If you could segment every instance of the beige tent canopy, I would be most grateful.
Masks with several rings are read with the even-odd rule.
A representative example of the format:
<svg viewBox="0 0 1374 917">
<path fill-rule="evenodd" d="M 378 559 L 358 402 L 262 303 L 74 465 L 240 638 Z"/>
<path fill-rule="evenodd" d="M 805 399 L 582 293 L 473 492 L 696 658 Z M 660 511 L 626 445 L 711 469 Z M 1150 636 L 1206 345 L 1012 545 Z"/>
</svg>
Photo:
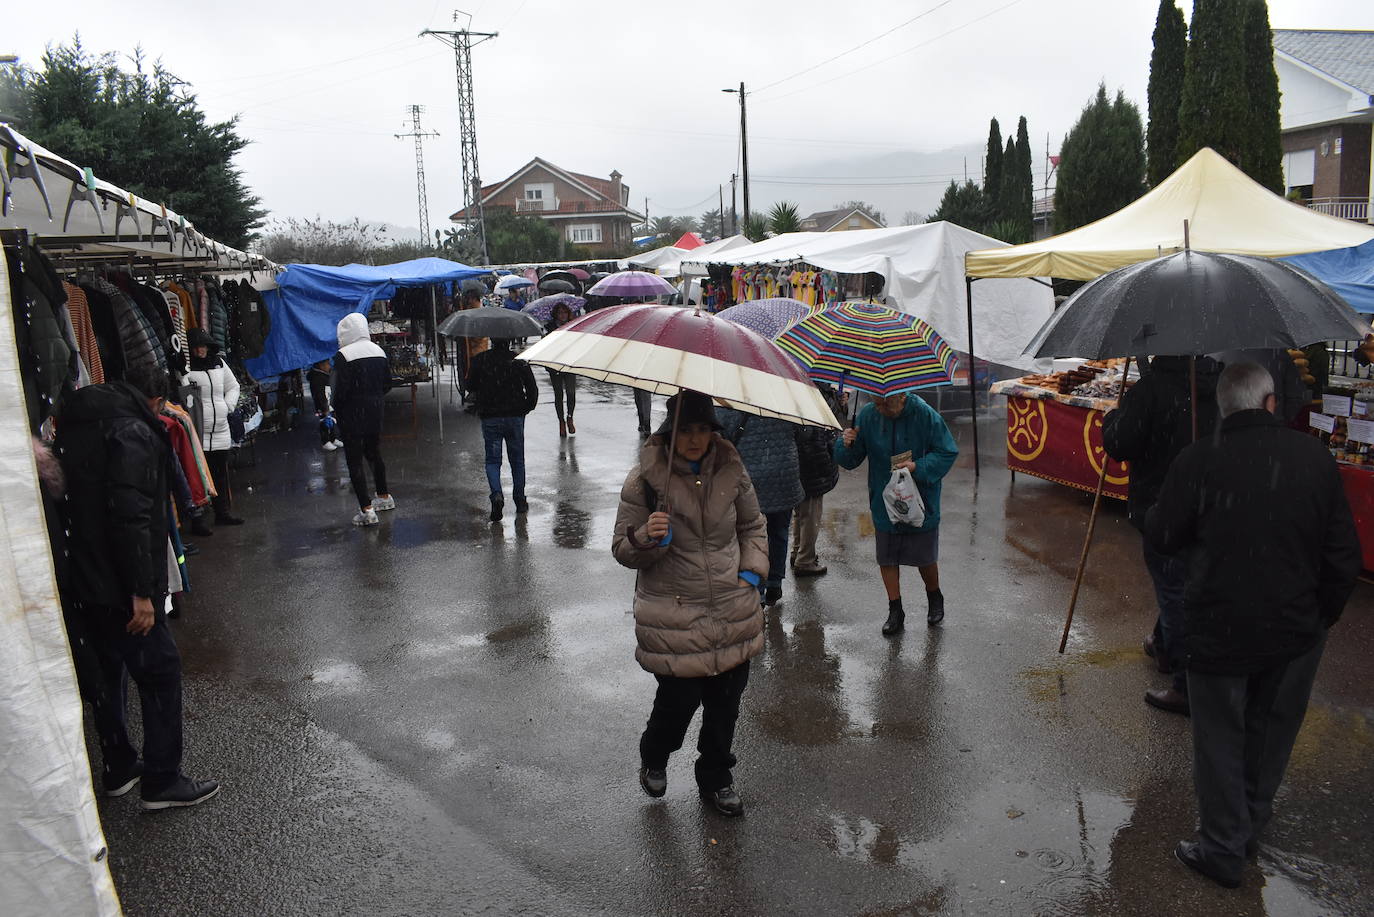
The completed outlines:
<svg viewBox="0 0 1374 917">
<path fill-rule="evenodd" d="M 1183 250 L 1184 220 L 1189 222 L 1189 245 L 1193 250 L 1277 257 L 1355 246 L 1374 238 L 1374 227 L 1318 213 L 1268 191 L 1210 148 L 1204 148 L 1149 193 L 1108 217 L 1066 233 L 1019 246 L 966 253 L 965 270 L 971 278 L 1046 276 L 1087 281 L 1124 266 Z"/>
</svg>

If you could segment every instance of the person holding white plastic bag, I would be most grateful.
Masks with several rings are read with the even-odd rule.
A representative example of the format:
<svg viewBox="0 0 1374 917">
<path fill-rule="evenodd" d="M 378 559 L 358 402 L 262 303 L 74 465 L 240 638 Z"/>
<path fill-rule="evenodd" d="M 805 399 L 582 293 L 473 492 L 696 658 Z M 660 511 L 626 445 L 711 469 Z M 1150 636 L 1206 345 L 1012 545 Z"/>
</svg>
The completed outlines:
<svg viewBox="0 0 1374 917">
<path fill-rule="evenodd" d="M 900 566 L 917 566 L 928 594 L 928 626 L 938 626 L 945 617 L 944 598 L 939 584 L 938 545 L 942 480 L 957 458 L 958 448 L 942 416 L 913 393 L 900 393 L 876 399 L 859 411 L 853 427 L 845 430 L 833 449 L 838 465 L 853 470 L 867 459 L 870 508 L 875 529 L 877 562 L 889 602 L 888 616 L 881 632 L 889 637 L 903 630 L 905 615 L 901 599 Z M 884 493 L 900 468 L 909 473 L 919 494 L 923 520 L 918 527 L 893 520 Z"/>
</svg>

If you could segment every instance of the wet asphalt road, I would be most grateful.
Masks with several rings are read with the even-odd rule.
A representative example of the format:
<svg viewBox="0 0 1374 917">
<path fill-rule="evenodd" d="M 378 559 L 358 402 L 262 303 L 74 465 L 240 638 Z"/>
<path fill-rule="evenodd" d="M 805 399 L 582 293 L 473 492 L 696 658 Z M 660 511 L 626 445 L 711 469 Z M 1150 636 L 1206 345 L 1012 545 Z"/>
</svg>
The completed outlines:
<svg viewBox="0 0 1374 917">
<path fill-rule="evenodd" d="M 399 508 L 373 529 L 355 530 L 343 454 L 319 451 L 311 422 L 291 433 L 260 436 L 256 464 L 237 473 L 237 508 L 249 524 L 201 540 L 188 614 L 173 625 L 186 665 L 187 771 L 223 780 L 222 795 L 198 809 L 141 815 L 134 796 L 100 802 L 115 880 L 130 915 L 714 914 L 995 915 L 1353 915 L 1374 913 L 1374 690 L 1369 681 L 1374 590 L 1361 584 L 1329 648 L 1273 823 L 1242 890 L 1227 893 L 1182 868 L 1170 851 L 1194 826 L 1188 721 L 1144 706 L 1142 691 L 1165 683 L 1139 649 L 1155 615 L 1136 535 L 1116 505 L 1102 519 L 1068 655 L 1055 653 L 1090 497 L 1005 471 L 997 417 L 981 425 L 985 462 L 975 482 L 967 422 L 953 425 L 964 454 L 945 484 L 940 565 L 949 614 L 943 629 L 924 628 L 919 577 L 906 571 L 906 607 L 916 625 L 895 641 L 878 635 L 887 607 L 875 569 L 862 472 L 846 473 L 827 501 L 820 550 L 830 575 L 786 584 L 745 695 L 736 748 L 746 817 L 729 821 L 704 810 L 691 782 L 693 731 L 670 765 L 668 797 L 651 801 L 637 788 L 637 744 L 655 684 L 633 661 L 632 572 L 616 565 L 608 549 L 619 486 L 639 447 L 628 391 L 582 381 L 575 437 L 559 442 L 544 373 L 537 371 L 545 400 L 527 422 L 530 515 L 489 524 L 478 422 L 443 402 L 442 436 L 435 400 L 422 388 L 418 436 L 410 436 L 409 402 L 390 405 L 384 451 Z"/>
</svg>

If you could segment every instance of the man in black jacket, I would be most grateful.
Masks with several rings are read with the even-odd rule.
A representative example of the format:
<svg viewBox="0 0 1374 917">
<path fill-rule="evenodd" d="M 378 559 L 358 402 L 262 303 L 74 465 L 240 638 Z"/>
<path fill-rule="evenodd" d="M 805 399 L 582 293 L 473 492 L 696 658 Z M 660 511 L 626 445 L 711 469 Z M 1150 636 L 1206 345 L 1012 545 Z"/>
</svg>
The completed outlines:
<svg viewBox="0 0 1374 917">
<path fill-rule="evenodd" d="M 123 795 L 142 779 L 143 808 L 151 810 L 196 805 L 218 793 L 218 783 L 191 779 L 181 773 L 182 743 L 181 661 L 161 609 L 168 590 L 169 562 L 168 470 L 171 444 L 154 411 L 167 390 L 166 372 L 154 367 L 132 367 L 126 382 L 92 385 L 66 396 L 59 415 L 55 449 L 68 485 L 62 506 L 69 559 L 62 593 L 82 633 L 72 639 L 88 641 L 98 657 L 102 683 L 94 699 L 94 718 L 101 745 L 104 789 L 109 796 Z M 142 761 L 128 738 L 125 722 L 124 681 L 126 669 L 138 687 L 142 709 L 144 741 Z"/>
<path fill-rule="evenodd" d="M 507 340 L 493 339 L 491 349 L 478 353 L 473 357 L 466 383 L 467 389 L 475 393 L 477 413 L 481 420 L 485 449 L 485 465 L 490 491 L 491 521 L 499 521 L 503 514 L 504 500 L 501 484 L 501 450 L 503 439 L 511 467 L 513 500 L 518 514 L 529 511 L 525 491 L 524 420 L 537 404 L 538 391 L 530 364 L 516 360 Z"/>
<path fill-rule="evenodd" d="M 836 430 L 807 425 L 797 427 L 796 435 L 800 480 L 806 497 L 792 512 L 791 564 L 797 577 L 825 575 L 828 568 L 821 563 L 816 553 L 824 496 L 838 484 L 839 470 L 833 456 L 833 446 L 838 434 Z M 842 404 L 834 389 L 824 383 L 817 383 L 817 387 L 837 420 L 844 415 Z"/>
<path fill-rule="evenodd" d="M 1180 842 L 1175 853 L 1182 862 L 1228 888 L 1239 885 L 1246 854 L 1256 848 L 1303 719 L 1329 627 L 1339 618 L 1361 567 L 1360 546 L 1336 463 L 1317 439 L 1283 427 L 1272 415 L 1275 406 L 1274 383 L 1267 371 L 1253 363 L 1237 363 L 1223 373 L 1216 392 L 1222 419 L 1217 435 L 1189 446 L 1176 459 L 1146 520 L 1146 535 L 1155 549 L 1167 555 L 1192 550 L 1185 595 L 1184 662 L 1188 671 L 1194 745 L 1194 779 L 1199 808 L 1200 839 Z"/>
<path fill-rule="evenodd" d="M 1188 356 L 1156 356 L 1140 380 L 1123 396 L 1120 406 L 1104 417 L 1102 430 L 1104 449 L 1114 460 L 1131 462 L 1127 513 L 1132 524 L 1142 531 L 1147 512 L 1154 503 L 1173 460 L 1193 439 L 1192 375 L 1195 369 L 1197 384 L 1197 437 L 1209 437 L 1217 421 L 1215 388 L 1222 366 L 1208 357 L 1197 358 L 1194 369 Z M 1170 688 L 1147 690 L 1144 701 L 1160 709 L 1186 715 L 1189 711 L 1186 676 L 1180 661 L 1184 588 L 1188 572 L 1188 555 L 1166 556 L 1144 541 L 1144 560 L 1154 586 L 1159 611 L 1154 631 L 1145 641 L 1146 652 L 1155 658 L 1159 671 L 1174 674 Z"/>
<path fill-rule="evenodd" d="M 380 451 L 384 395 L 390 389 L 391 372 L 385 352 L 371 340 L 366 316 L 352 312 L 339 321 L 337 328 L 339 349 L 331 360 L 332 371 L 331 382 L 335 413 L 345 452 L 345 457 L 359 509 L 352 521 L 356 526 L 372 526 L 380 523 L 376 512 L 394 510 L 396 503 L 388 488 L 385 464 Z M 365 460 L 372 468 L 376 492 L 375 498 L 367 487 Z"/>
</svg>

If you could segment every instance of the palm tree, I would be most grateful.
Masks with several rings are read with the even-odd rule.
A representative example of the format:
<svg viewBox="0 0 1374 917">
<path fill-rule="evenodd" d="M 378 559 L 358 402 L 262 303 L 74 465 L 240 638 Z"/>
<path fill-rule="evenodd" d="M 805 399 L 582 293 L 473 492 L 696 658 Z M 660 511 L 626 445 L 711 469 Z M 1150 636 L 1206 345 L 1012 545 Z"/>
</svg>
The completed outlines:
<svg viewBox="0 0 1374 917">
<path fill-rule="evenodd" d="M 795 232 L 800 230 L 800 219 L 798 207 L 795 203 L 784 201 L 776 203 L 770 211 L 767 218 L 769 229 L 775 234 Z"/>
<path fill-rule="evenodd" d="M 768 237 L 769 231 L 769 221 L 764 215 L 755 213 L 741 221 L 739 229 L 740 233 L 753 242 L 758 242 Z"/>
</svg>

